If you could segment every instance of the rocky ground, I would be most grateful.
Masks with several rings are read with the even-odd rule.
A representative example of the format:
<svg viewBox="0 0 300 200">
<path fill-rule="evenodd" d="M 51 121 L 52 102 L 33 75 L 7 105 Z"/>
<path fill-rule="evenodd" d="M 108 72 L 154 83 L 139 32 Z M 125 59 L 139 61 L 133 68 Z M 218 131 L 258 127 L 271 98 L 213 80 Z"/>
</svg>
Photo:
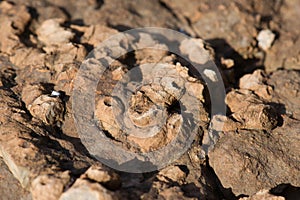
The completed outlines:
<svg viewBox="0 0 300 200">
<path fill-rule="evenodd" d="M 55 0 L 14 0 L 0 2 L 0 199 L 37 199 L 41 200 L 68 199 L 239 199 L 247 200 L 266 199 L 300 199 L 300 9 L 300 0 L 214 0 L 156 0 L 152 1 L 118 0 L 59 1 Z M 95 116 L 109 139 L 133 152 L 147 152 L 161 148 L 172 140 L 180 124 L 181 114 L 176 109 L 176 100 L 182 93 L 174 87 L 170 87 L 164 77 L 180 74 L 179 82 L 173 83 L 179 87 L 185 86 L 187 96 L 183 106 L 193 108 L 195 98 L 199 101 L 196 127 L 200 128 L 189 150 L 178 159 L 162 169 L 147 173 L 127 173 L 109 168 L 94 158 L 81 142 L 74 122 L 72 104 L 74 80 L 81 64 L 89 52 L 110 36 L 122 31 L 145 26 L 171 28 L 198 39 L 191 39 L 213 59 L 221 73 L 225 84 L 227 115 L 211 115 L 207 87 L 203 81 L 192 75 L 189 66 L 178 56 L 165 51 L 142 50 L 127 54 L 114 62 L 98 83 L 95 102 Z M 131 99 L 127 114 L 139 127 L 150 126 L 161 121 L 159 116 L 146 111 L 157 105 L 164 107 L 162 114 L 168 116 L 168 122 L 161 131 L 149 140 L 123 136 L 122 131 L 113 125 L 120 119 L 114 117 L 111 106 L 114 100 L 110 94 L 122 77 L 134 66 L 157 61 L 166 64 L 162 67 L 153 67 L 152 71 L 140 70 L 147 84 L 139 89 Z M 205 143 L 210 121 L 214 130 L 221 133 L 215 147 L 205 156 L 200 145 Z M 165 72 L 149 84 L 150 73 Z M 182 44 L 183 51 L 192 56 L 189 46 Z M 129 129 L 131 125 L 126 122 L 123 126 Z M 217 125 L 224 122 L 223 128 Z M 152 41 L 145 35 L 146 40 Z"/>
</svg>

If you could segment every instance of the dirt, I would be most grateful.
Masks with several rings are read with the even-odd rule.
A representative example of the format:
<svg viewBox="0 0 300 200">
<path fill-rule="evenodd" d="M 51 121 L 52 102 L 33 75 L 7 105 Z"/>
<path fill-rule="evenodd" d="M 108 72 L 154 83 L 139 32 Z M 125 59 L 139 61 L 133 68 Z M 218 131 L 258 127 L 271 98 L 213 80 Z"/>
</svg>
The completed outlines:
<svg viewBox="0 0 300 200">
<path fill-rule="evenodd" d="M 97 1 L 20 0 L 0 1 L 0 193 L 1 199 L 100 199 L 278 199 L 297 199 L 300 195 L 300 97 L 300 0 L 242 0 L 208 1 L 186 0 L 122 1 Z M 167 156 L 161 153 L 156 157 L 157 161 L 150 171 L 131 173 L 144 165 L 134 162 L 113 168 L 110 159 L 116 156 L 121 160 L 125 157 L 114 149 L 103 157 L 105 162 L 100 162 L 82 137 L 79 127 L 90 130 L 86 124 L 78 124 L 77 119 L 89 119 L 91 107 L 95 108 L 94 117 L 103 139 L 133 154 L 142 155 L 157 151 L 170 144 L 176 149 L 186 150 L 181 154 L 174 150 Z M 158 34 L 154 36 L 145 32 L 121 41 L 112 41 L 120 52 L 128 51 L 133 40 L 137 48 L 147 43 L 161 50 L 143 49 L 127 53 L 116 59 L 111 51 L 102 51 L 98 46 L 117 33 L 139 27 L 161 27 L 175 30 L 191 38 L 177 43 L 177 49 L 185 58 L 170 51 L 168 46 L 157 43 Z M 96 96 L 93 107 L 89 103 L 92 96 L 83 96 L 95 79 L 89 70 L 96 66 L 102 67 L 113 60 L 94 86 Z M 220 73 L 220 77 L 213 70 L 200 68 L 200 77 L 186 59 L 201 66 L 213 61 Z M 225 104 L 228 112 L 211 114 L 215 100 Z M 184 142 L 189 139 L 191 130 L 197 130 L 187 149 Z M 222 77 L 225 89 L 217 87 L 216 82 Z M 212 93 L 217 95 L 217 99 L 210 99 Z M 82 65 L 88 69 L 82 75 Z M 131 170 L 122 170 L 125 166 L 131 166 Z M 101 62 L 95 58 L 105 55 Z M 214 92 L 210 91 L 209 85 L 213 85 Z M 171 34 L 164 39 L 173 39 Z M 86 137 L 93 137 L 94 131 Z M 82 106 L 74 109 L 74 104 Z M 94 55 L 88 55 L 94 49 Z M 165 165 L 165 159 L 171 159 Z M 142 157 L 136 156 L 139 162 Z M 207 144 L 212 148 L 204 148 Z"/>
</svg>

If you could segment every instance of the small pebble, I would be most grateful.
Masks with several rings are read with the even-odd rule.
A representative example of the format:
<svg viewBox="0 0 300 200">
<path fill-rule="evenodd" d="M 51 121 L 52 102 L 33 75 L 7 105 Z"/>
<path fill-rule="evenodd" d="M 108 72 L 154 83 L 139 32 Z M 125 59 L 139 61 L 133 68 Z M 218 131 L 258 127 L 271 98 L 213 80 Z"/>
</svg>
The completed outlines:
<svg viewBox="0 0 300 200">
<path fill-rule="evenodd" d="M 271 46 L 275 38 L 275 34 L 271 31 L 268 29 L 264 29 L 266 30 L 261 30 L 258 35 L 257 37 L 258 45 L 258 46 L 265 51 L 269 49 Z"/>
<path fill-rule="evenodd" d="M 53 97 L 57 97 L 60 96 L 60 93 L 56 91 L 52 91 L 51 95 L 49 96 Z"/>
<path fill-rule="evenodd" d="M 212 82 L 217 82 L 218 80 L 216 73 L 212 70 L 208 69 L 205 69 L 204 71 L 204 75 L 209 78 Z"/>
</svg>

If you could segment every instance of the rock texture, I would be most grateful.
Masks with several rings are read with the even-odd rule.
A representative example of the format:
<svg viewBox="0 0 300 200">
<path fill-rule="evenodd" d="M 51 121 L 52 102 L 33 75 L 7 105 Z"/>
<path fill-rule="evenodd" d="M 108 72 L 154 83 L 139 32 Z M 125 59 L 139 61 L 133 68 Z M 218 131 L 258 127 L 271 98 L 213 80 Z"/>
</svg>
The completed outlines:
<svg viewBox="0 0 300 200">
<path fill-rule="evenodd" d="M 7 199 L 152 199 L 235 199 L 247 195 L 244 199 L 278 199 L 298 197 L 300 185 L 299 174 L 300 150 L 300 110 L 299 106 L 300 74 L 299 0 L 228 0 L 218 1 L 152 0 L 112 0 L 108 1 L 92 0 L 85 1 L 69 0 L 65 1 L 55 0 L 0 0 L 0 199 Z M 225 82 L 227 97 L 216 98 L 227 104 L 228 114 L 211 116 L 212 107 L 206 80 L 213 84 L 219 78 L 213 70 L 201 68 L 204 77 L 199 77 L 194 68 L 181 57 L 171 52 L 146 33 L 140 34 L 135 41 L 137 46 L 142 45 L 140 41 L 145 41 L 162 50 L 144 49 L 129 53 L 115 60 L 100 79 L 96 91 L 96 118 L 109 139 L 130 152 L 144 153 L 159 149 L 172 141 L 183 123 L 182 114 L 192 115 L 197 132 L 189 150 L 168 166 L 155 172 L 139 174 L 124 173 L 105 166 L 91 156 L 81 142 L 75 125 L 72 100 L 75 78 L 83 61 L 90 51 L 114 34 L 133 28 L 146 26 L 170 28 L 192 37 L 178 45 L 178 49 L 192 61 L 202 65 L 210 59 L 215 62 Z M 119 105 L 117 99 L 125 87 L 132 92 L 128 99 L 126 109 L 113 110 L 112 106 Z M 214 134 L 222 136 L 208 157 L 203 149 L 209 137 Z M 137 68 L 143 84 L 136 88 L 128 83 L 136 74 L 133 69 Z M 126 51 L 129 43 L 125 41 L 116 45 Z M 123 134 L 120 124 L 126 128 L 129 135 Z M 161 126 L 160 132 L 155 129 L 158 122 Z M 149 63 L 161 63 L 161 65 L 151 65 L 149 71 Z M 139 127 L 138 131 L 132 131 L 133 127 Z M 122 117 L 129 120 L 122 123 Z M 208 54 L 196 53 L 200 50 Z M 182 105 L 178 104 L 178 99 L 182 100 Z"/>
<path fill-rule="evenodd" d="M 300 183 L 299 176 L 294 176 L 294 174 L 299 174 L 299 167 L 297 163 L 299 159 L 300 137 L 299 132 L 300 124 L 298 120 L 293 120 L 286 117 L 282 126 L 270 132 L 259 131 L 255 130 L 241 130 L 234 132 L 227 132 L 220 140 L 214 150 L 209 153 L 210 164 L 219 178 L 222 184 L 226 188 L 231 188 L 234 194 L 238 195 L 242 194 L 253 195 L 258 191 L 264 189 L 270 189 L 280 184 L 286 183 L 290 183 L 298 188 Z"/>
<path fill-rule="evenodd" d="M 241 199 L 239 200 L 285 200 L 285 198 L 283 197 L 277 196 L 273 196 L 275 195 L 270 194 L 268 190 L 262 190 L 258 192 L 254 195 L 250 197 L 239 198 Z"/>
</svg>

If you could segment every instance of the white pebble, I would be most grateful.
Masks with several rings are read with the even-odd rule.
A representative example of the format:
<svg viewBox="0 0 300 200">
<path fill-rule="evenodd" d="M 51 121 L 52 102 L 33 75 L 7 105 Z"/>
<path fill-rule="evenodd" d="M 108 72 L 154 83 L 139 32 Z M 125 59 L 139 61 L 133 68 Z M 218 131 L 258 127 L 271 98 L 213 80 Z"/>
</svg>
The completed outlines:
<svg viewBox="0 0 300 200">
<path fill-rule="evenodd" d="M 267 50 L 270 48 L 275 38 L 275 34 L 271 31 L 268 29 L 264 29 L 266 30 L 261 30 L 258 35 L 257 37 L 258 45 L 260 48 L 266 51 Z"/>
<path fill-rule="evenodd" d="M 218 81 L 217 75 L 216 74 L 213 70 L 207 69 L 204 70 L 204 75 L 210 79 L 211 81 L 216 82 Z"/>
<path fill-rule="evenodd" d="M 60 93 L 56 91 L 52 91 L 52 92 L 50 96 L 56 97 L 60 96 Z"/>
</svg>

